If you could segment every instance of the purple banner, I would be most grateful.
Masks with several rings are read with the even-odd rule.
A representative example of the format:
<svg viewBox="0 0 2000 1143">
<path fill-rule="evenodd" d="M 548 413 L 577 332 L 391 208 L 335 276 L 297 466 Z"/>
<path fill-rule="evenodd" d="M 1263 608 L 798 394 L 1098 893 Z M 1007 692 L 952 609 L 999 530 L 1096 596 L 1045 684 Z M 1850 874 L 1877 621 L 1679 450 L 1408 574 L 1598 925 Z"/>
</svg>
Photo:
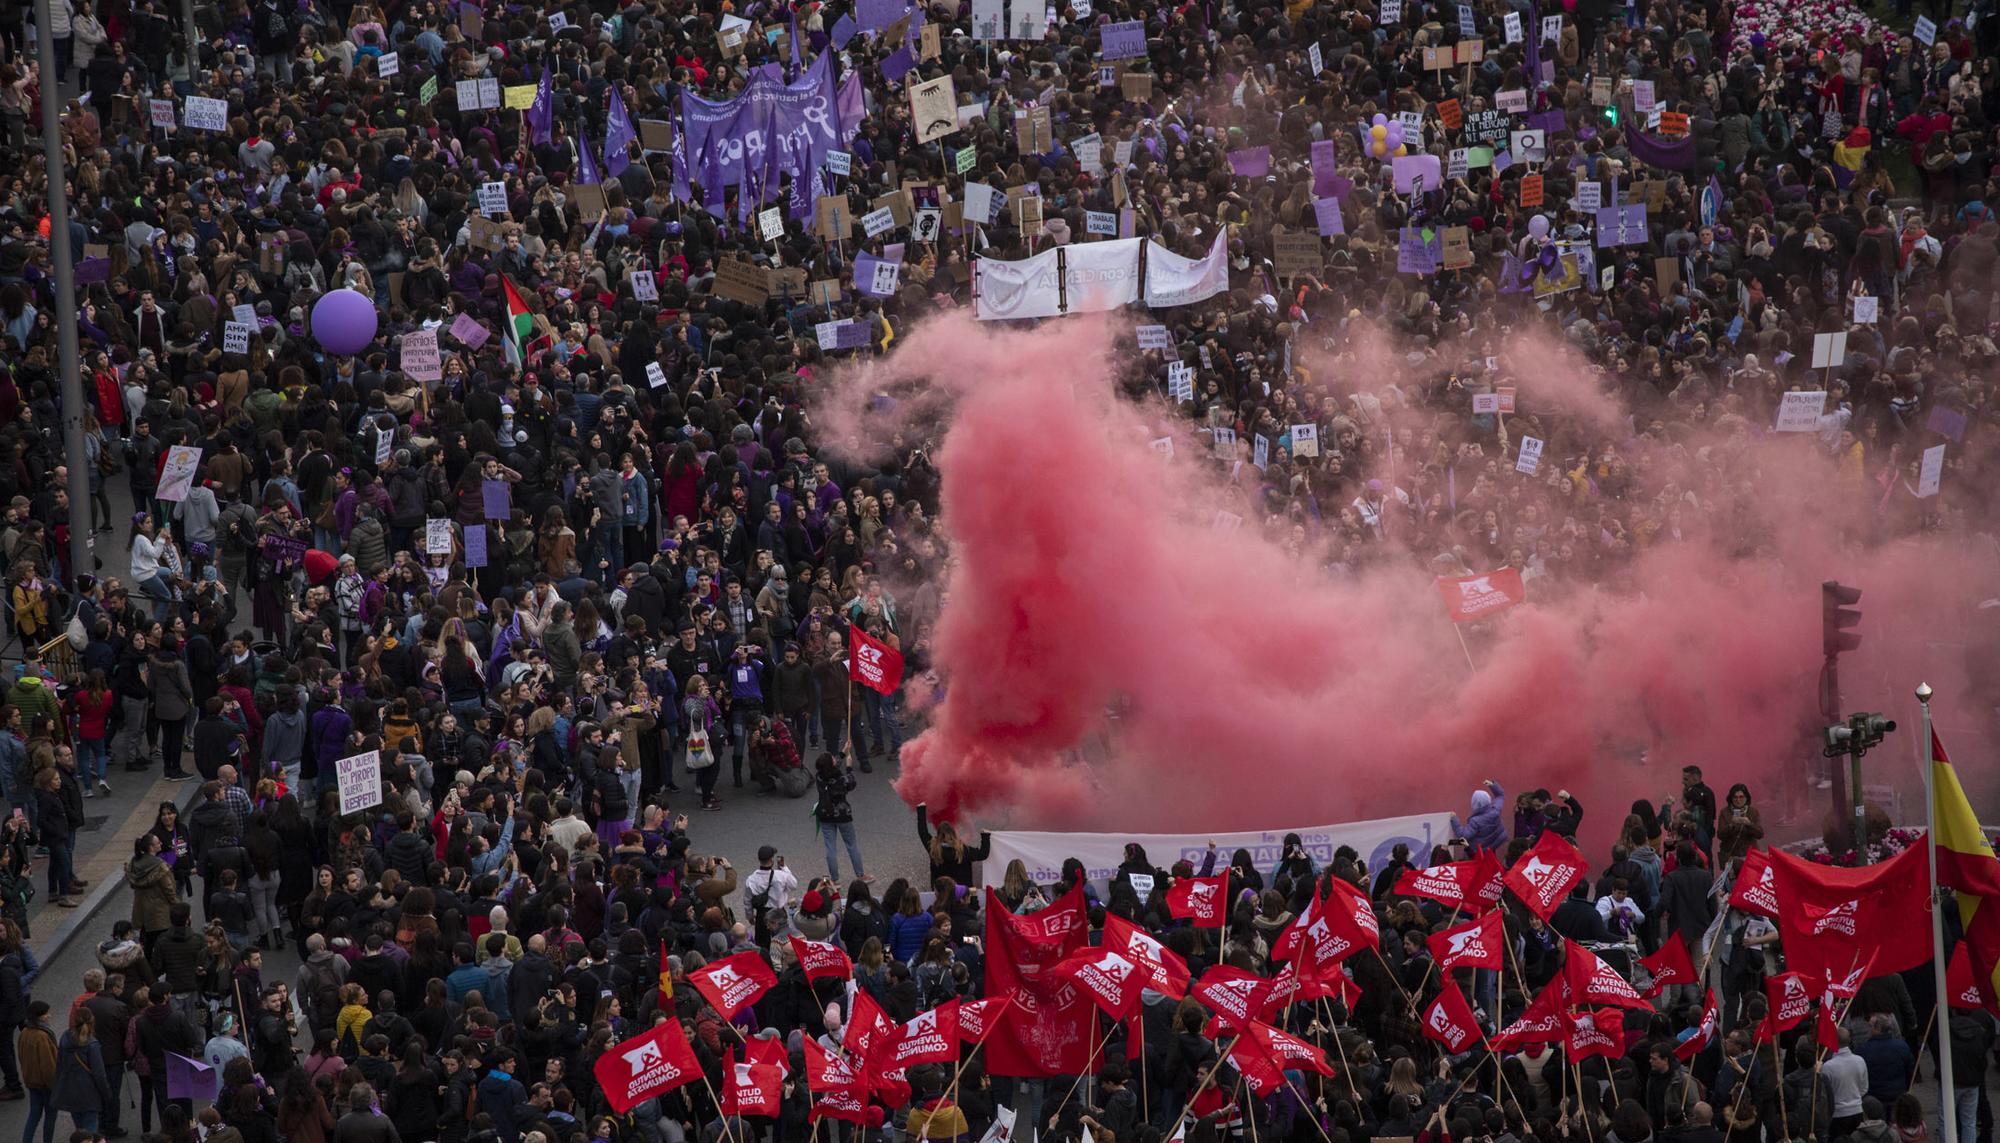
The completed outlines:
<svg viewBox="0 0 2000 1143">
<path fill-rule="evenodd" d="M 487 530 L 484 524 L 466 525 L 463 531 L 465 563 L 468 568 L 482 568 L 487 566 Z"/>
<path fill-rule="evenodd" d="M 505 480 L 489 480 L 482 480 L 481 488 L 484 518 L 492 520 L 510 520 L 512 515 L 511 498 L 511 485 Z"/>
<path fill-rule="evenodd" d="M 1141 19 L 1107 24 L 1101 28 L 1101 57 L 1106 60 L 1116 60 L 1147 55 L 1145 27 Z"/>
<path fill-rule="evenodd" d="M 1645 244 L 1649 239 L 1645 204 L 1641 202 L 1603 207 L 1596 212 L 1596 247 L 1601 248 Z"/>
<path fill-rule="evenodd" d="M 1696 144 L 1692 135 L 1676 140 L 1668 141 L 1639 130 L 1632 130 L 1625 133 L 1627 145 L 1634 158 L 1650 165 L 1669 169 L 1694 170 L 1697 164 Z"/>
<path fill-rule="evenodd" d="M 856 9 L 861 29 L 872 32 L 884 30 L 902 17 L 906 7 L 905 0 L 860 0 Z"/>
<path fill-rule="evenodd" d="M 1239 176 L 1249 178 L 1262 178 L 1268 174 L 1270 167 L 1270 146 L 1262 146 L 1229 152 L 1228 159 L 1232 171 Z"/>
<path fill-rule="evenodd" d="M 288 565 L 300 562 L 309 545 L 305 540 L 276 535 L 266 535 L 260 539 L 260 551 L 262 555 L 281 565 Z"/>
<path fill-rule="evenodd" d="M 754 79 L 735 97 L 718 103 L 684 92 L 682 98 L 682 154 L 677 160 L 675 194 L 683 201 L 693 201 L 689 180 L 699 180 L 708 209 L 720 215 L 726 187 L 736 186 L 776 193 L 782 173 L 805 180 L 843 140 L 841 102 L 834 88 L 829 55 L 822 54 L 796 83 L 786 84 L 765 78 Z M 794 217 L 812 217 L 812 202 L 803 195 L 793 200 Z M 746 218 L 754 200 L 747 194 L 741 197 L 741 213 Z"/>
</svg>

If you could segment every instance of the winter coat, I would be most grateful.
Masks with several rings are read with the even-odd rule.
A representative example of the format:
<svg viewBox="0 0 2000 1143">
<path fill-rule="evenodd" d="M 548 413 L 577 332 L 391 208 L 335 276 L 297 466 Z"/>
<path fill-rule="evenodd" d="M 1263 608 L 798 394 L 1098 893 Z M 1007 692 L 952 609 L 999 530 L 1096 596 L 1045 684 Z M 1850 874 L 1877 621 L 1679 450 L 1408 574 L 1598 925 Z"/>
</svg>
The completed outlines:
<svg viewBox="0 0 2000 1143">
<path fill-rule="evenodd" d="M 386 532 L 380 520 L 370 513 L 356 522 L 346 544 L 346 553 L 354 556 L 358 570 L 364 576 L 372 576 L 377 570 L 388 566 L 389 560 Z"/>
<path fill-rule="evenodd" d="M 161 654 L 152 657 L 147 666 L 148 683 L 155 716 L 160 720 L 173 721 L 186 719 L 192 711 L 193 691 L 186 664 L 176 655 L 171 657 Z"/>
<path fill-rule="evenodd" d="M 131 921 L 142 932 L 157 932 L 169 928 L 171 906 L 178 901 L 173 872 L 158 855 L 136 856 L 127 861 L 128 884 L 133 893 Z"/>
<path fill-rule="evenodd" d="M 94 1041 L 78 1044 L 74 1031 L 65 1031 L 57 1048 L 54 1082 L 51 1101 L 55 1111 L 96 1114 L 112 1104 L 116 1096 L 109 1084 L 100 1043 Z"/>
</svg>

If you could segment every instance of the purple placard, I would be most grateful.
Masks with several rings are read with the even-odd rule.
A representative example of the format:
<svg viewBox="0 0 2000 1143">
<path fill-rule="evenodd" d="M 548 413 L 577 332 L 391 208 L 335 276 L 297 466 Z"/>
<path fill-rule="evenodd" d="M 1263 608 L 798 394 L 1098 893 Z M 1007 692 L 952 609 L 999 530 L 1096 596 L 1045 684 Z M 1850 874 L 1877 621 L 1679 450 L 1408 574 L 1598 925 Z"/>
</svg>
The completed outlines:
<svg viewBox="0 0 2000 1143">
<path fill-rule="evenodd" d="M 448 331 L 453 337 L 469 348 L 476 350 L 488 340 L 490 334 L 484 325 L 470 315 L 461 313 L 454 320 Z"/>
<path fill-rule="evenodd" d="M 881 31 L 900 19 L 906 8 L 905 0 L 859 0 L 856 10 L 862 31 Z"/>
<path fill-rule="evenodd" d="M 1344 219 L 1342 213 L 1340 201 L 1336 198 L 1315 199 L 1314 207 L 1319 233 L 1323 238 L 1345 233 Z"/>
<path fill-rule="evenodd" d="M 1434 274 L 1437 269 L 1437 258 L 1430 244 L 1425 242 L 1421 229 L 1406 227 L 1400 232 L 1398 250 L 1398 273 Z M 1441 248 L 1441 238 L 1435 242 Z"/>
<path fill-rule="evenodd" d="M 260 553 L 283 567 L 300 562 L 308 547 L 306 540 L 276 535 L 266 535 L 260 539 Z"/>
<path fill-rule="evenodd" d="M 1262 178 L 1268 174 L 1270 167 L 1270 146 L 1262 146 L 1229 152 L 1228 158 L 1230 167 L 1236 175 L 1248 178 Z"/>
<path fill-rule="evenodd" d="M 512 515 L 511 498 L 511 486 L 507 480 L 486 479 L 481 482 L 484 519 L 509 521 Z"/>
<path fill-rule="evenodd" d="M 906 47 L 899 47 L 894 53 L 882 60 L 879 66 L 880 73 L 885 82 L 892 83 L 898 82 L 914 68 L 917 62 L 913 53 Z"/>
<path fill-rule="evenodd" d="M 109 258 L 99 258 L 87 257 L 78 262 L 74 269 L 74 280 L 81 285 L 108 281 L 111 271 L 111 264 Z"/>
<path fill-rule="evenodd" d="M 463 532 L 465 561 L 467 568 L 482 568 L 487 566 L 487 530 L 484 524 L 466 525 Z"/>
<path fill-rule="evenodd" d="M 1147 55 L 1145 28 L 1143 21 L 1132 20 L 1104 25 L 1101 30 L 1101 57 L 1106 60 L 1116 60 Z"/>
<path fill-rule="evenodd" d="M 1440 189 L 1443 181 L 1441 161 L 1438 156 L 1426 154 L 1397 156 L 1391 161 L 1395 188 L 1398 193 L 1409 193 L 1415 190 L 1430 191 Z"/>
<path fill-rule="evenodd" d="M 202 1062 L 168 1051 L 166 1055 L 167 1093 L 169 1099 L 213 1099 L 217 1093 L 217 1077 L 215 1069 Z"/>
<path fill-rule="evenodd" d="M 858 30 L 856 22 L 851 15 L 844 15 L 839 18 L 829 34 L 829 48 L 837 52 L 844 48 Z"/>
<path fill-rule="evenodd" d="M 1310 157 L 1314 180 L 1313 193 L 1315 197 L 1342 197 L 1334 193 L 1332 182 L 1340 177 L 1336 174 L 1337 150 L 1335 140 L 1318 140 L 1311 144 Z"/>
<path fill-rule="evenodd" d="M 849 320 L 841 324 L 837 330 L 836 346 L 841 349 L 858 349 L 865 348 L 870 344 L 872 327 L 869 322 L 858 320 Z"/>
<path fill-rule="evenodd" d="M 1596 247 L 1601 248 L 1645 244 L 1648 240 L 1648 226 L 1645 203 L 1641 202 L 1602 207 L 1596 213 Z"/>
<path fill-rule="evenodd" d="M 1933 407 L 1926 421 L 1926 429 L 1948 437 L 1954 441 L 1962 441 L 1967 422 L 1965 414 L 1941 405 Z"/>
<path fill-rule="evenodd" d="M 896 264 L 896 260 L 873 257 L 864 252 L 856 251 L 852 267 L 853 290 L 858 294 L 875 297 L 890 297 L 894 294 L 879 294 L 874 291 L 873 286 L 877 266 Z"/>
<path fill-rule="evenodd" d="M 1565 113 L 1559 110 L 1528 115 L 1525 120 L 1530 128 L 1543 130 L 1548 137 L 1561 133 L 1567 133 L 1569 129 Z"/>
</svg>

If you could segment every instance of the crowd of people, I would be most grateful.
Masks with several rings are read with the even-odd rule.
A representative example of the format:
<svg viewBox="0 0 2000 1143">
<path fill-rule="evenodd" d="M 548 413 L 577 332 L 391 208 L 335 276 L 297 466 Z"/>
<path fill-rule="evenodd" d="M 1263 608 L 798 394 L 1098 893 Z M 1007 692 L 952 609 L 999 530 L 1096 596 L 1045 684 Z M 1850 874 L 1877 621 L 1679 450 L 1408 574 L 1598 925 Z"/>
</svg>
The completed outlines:
<svg viewBox="0 0 2000 1143">
<path fill-rule="evenodd" d="M 21 4 L 0 11 L 0 531 L 11 669 L 0 753 L 0 1101 L 26 1099 L 29 1136 L 231 1141 L 598 1143 L 881 1137 L 970 1143 L 1000 1126 L 1039 1137 L 1640 1143 L 1923 1143 L 1938 1127 L 1912 1088 L 1939 1036 L 1957 1046 L 1963 1140 L 1991 1140 L 1992 1019 L 1977 1009 L 1934 1016 L 1928 972 L 1868 979 L 1827 1053 L 1801 1027 L 1768 1046 L 1755 1035 L 1785 953 L 1772 922 L 1724 904 L 1763 823 L 1746 786 L 1718 799 L 1692 767 L 1676 805 L 1634 804 L 1596 876 L 1546 918 L 1507 899 L 1508 970 L 1438 970 L 1426 938 L 1458 916 L 1397 886 L 1409 867 L 1494 855 L 1511 866 L 1545 833 L 1575 838 L 1584 809 L 1568 792 L 1478 790 L 1452 844 L 1370 869 L 1355 852 L 1154 865 L 1136 851 L 1111 881 L 1038 884 L 918 807 L 926 876 L 878 881 L 865 870 L 850 794 L 892 764 L 945 676 L 930 654 L 951 550 L 934 439 L 826 440 L 812 402 L 848 358 L 894 352 L 900 331 L 974 303 L 971 263 L 1131 233 L 1193 258 L 1226 231 L 1227 289 L 1200 303 L 1151 311 L 1172 347 L 1131 354 L 1130 393 L 1165 396 L 1191 429 L 1240 443 L 1243 517 L 1333 574 L 1400 560 L 1421 576 L 1513 566 L 1543 599 L 1614 578 L 1639 550 L 1727 534 L 1787 391 L 1828 391 L 1813 435 L 1855 546 L 1983 527 L 2000 287 L 2000 20 L 1989 1 L 1885 10 L 1818 3 L 1071 1 L 1043 12 L 968 3 L 380 4 L 321 0 L 52 0 L 56 75 L 28 52 Z M 1257 1095 L 1202 1003 L 1148 987 L 1132 1019 L 1102 1021 L 1084 1075 L 998 1075 L 974 1048 L 872 1090 L 859 1121 L 815 1122 L 814 1052 L 871 1064 L 849 1029 L 988 996 L 996 908 L 1018 918 L 1083 898 L 1092 943 L 1135 924 L 1193 975 L 1284 976 L 1288 933 L 1340 883 L 1370 901 L 1380 947 L 1346 962 L 1356 988 L 1271 1018 L 1337 1061 Z M 1624 1051 L 1572 1062 L 1561 1045 L 1445 1051 L 1421 1017 L 1448 990 L 1492 1033 L 1513 1023 L 1581 945 L 1624 971 L 1677 942 L 1697 951 L 1722 1000 L 1714 1043 L 1682 1060 L 1705 1018 L 1702 990 L 1682 984 L 1625 1016 Z M 80 981 L 44 979 L 29 944 L 31 900 L 79 903 L 74 847 L 85 804 L 154 767 L 200 786 L 130 843 L 129 904 Z M 780 148 L 762 136 L 691 154 L 691 109 L 795 82 L 824 60 L 841 167 L 714 177 L 714 164 Z M 796 869 L 771 845 L 747 873 L 709 851 L 732 798 L 812 791 L 826 874 Z M 661 1020 L 683 1026 L 704 1080 L 617 1112 L 593 1065 Z M 64 454 L 53 239 L 75 261 L 86 455 Z M 1555 343 L 1625 415 L 1611 424 L 1538 401 L 1512 350 Z M 726 1018 L 690 975 L 744 952 L 768 959 L 778 983 Z M 786 1070 L 775 1114 L 734 1111 L 738 1062 L 777 1046 Z M 49 233 L 41 101 L 59 100 L 69 233 Z M 1173 885 L 1220 872 L 1230 904 L 1214 929 L 1169 907 Z M 71 564 L 71 466 L 86 465 L 99 566 Z M 848 650 L 860 634 L 903 655 L 902 688 L 856 683 Z M 956 129 L 916 120 L 908 88 L 951 76 Z M 839 946 L 852 974 L 807 979 L 794 940 Z M 370 314 L 350 351 L 321 301 L 345 290 Z M 1006 192 L 988 226 L 964 220 L 970 182 Z M 1601 233 L 1619 202 L 1643 205 L 1642 234 Z M 1947 443 L 1943 497 L 1927 492 L 1920 456 Z M 1813 369 L 1815 334 L 1845 332 L 1844 358 Z M 1442 176 L 1398 189 L 1397 148 Z M 300 951 L 297 973 L 265 973 L 265 952 Z M 1521 384 L 1518 410 L 1467 405 Z M 1134 20 L 1142 50 L 1105 49 Z"/>
</svg>

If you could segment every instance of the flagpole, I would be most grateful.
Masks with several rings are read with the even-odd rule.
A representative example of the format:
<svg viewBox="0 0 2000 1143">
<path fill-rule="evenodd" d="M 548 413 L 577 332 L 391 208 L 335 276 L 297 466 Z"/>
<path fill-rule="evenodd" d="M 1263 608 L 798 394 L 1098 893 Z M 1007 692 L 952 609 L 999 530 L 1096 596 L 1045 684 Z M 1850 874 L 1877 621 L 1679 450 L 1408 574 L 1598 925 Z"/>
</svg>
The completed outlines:
<svg viewBox="0 0 2000 1143">
<path fill-rule="evenodd" d="M 1926 831 L 1933 952 L 1933 970 L 1936 1000 L 1932 1014 L 1934 1021 L 1939 1011 L 1948 1005 L 1947 969 L 1942 908 L 1938 882 L 1936 792 L 1934 787 L 1935 769 L 1930 701 L 1934 692 L 1927 683 L 1920 683 L 1915 692 L 1922 714 L 1922 732 L 1918 739 L 1926 800 Z M 1943 1143 L 1959 1143 L 1956 1111 L 1953 1058 L 1948 1020 L 1939 1021 L 1938 1051 L 1942 1137 Z"/>
</svg>

